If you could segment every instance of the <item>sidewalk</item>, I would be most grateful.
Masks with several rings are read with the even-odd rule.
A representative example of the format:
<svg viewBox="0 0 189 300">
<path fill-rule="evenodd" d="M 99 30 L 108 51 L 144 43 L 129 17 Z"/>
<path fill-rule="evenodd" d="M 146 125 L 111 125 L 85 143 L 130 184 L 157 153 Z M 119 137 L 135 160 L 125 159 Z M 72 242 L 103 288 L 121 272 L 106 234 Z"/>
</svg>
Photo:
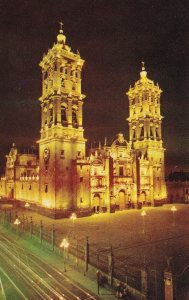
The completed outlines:
<svg viewBox="0 0 189 300">
<path fill-rule="evenodd" d="M 68 265 L 67 272 L 63 274 L 69 279 L 73 281 L 85 289 L 90 293 L 90 292 L 97 296 L 94 298 L 97 300 L 103 299 L 101 300 L 115 300 L 115 291 L 113 290 L 102 287 L 99 288 L 99 296 L 98 293 L 98 289 L 97 282 L 95 277 L 94 275 L 94 280 L 85 275 L 86 274 L 81 273 L 69 266 Z M 29 241 L 30 240 L 20 238 L 18 241 L 18 245 L 28 250 L 35 255 L 41 258 L 46 262 L 51 265 L 52 265 L 58 270 L 63 273 L 63 261 L 61 257 L 57 254 L 40 245 L 36 245 L 35 242 Z M 1 231 L 9 235 L 10 237 L 15 238 L 15 234 L 10 230 L 10 232 L 8 229 L 1 226 Z"/>
</svg>

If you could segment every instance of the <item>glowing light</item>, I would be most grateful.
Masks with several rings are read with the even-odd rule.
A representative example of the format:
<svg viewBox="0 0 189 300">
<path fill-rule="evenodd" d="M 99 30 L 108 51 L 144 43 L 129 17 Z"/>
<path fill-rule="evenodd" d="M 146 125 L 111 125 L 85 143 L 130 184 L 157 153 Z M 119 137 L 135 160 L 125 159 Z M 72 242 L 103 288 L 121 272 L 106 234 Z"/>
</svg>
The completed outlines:
<svg viewBox="0 0 189 300">
<path fill-rule="evenodd" d="M 75 219 L 76 221 L 77 217 L 76 213 L 72 213 L 70 217 L 70 219 L 74 221 Z"/>
<path fill-rule="evenodd" d="M 21 223 L 19 219 L 17 217 L 16 220 L 14 222 L 15 225 L 19 225 Z"/>
<path fill-rule="evenodd" d="M 69 247 L 69 243 L 66 238 L 64 238 L 61 243 L 60 246 L 62 248 L 67 249 Z"/>
<path fill-rule="evenodd" d="M 141 213 L 142 218 L 143 217 L 146 216 L 146 211 L 144 209 Z"/>
<path fill-rule="evenodd" d="M 43 205 L 48 208 L 51 208 L 51 201 L 48 199 L 47 199 L 43 201 Z"/>
<path fill-rule="evenodd" d="M 172 206 L 171 209 L 172 212 L 176 212 L 177 210 L 178 209 L 174 206 Z"/>
<path fill-rule="evenodd" d="M 27 208 L 31 206 L 30 205 L 27 201 L 25 204 L 26 209 Z"/>
</svg>

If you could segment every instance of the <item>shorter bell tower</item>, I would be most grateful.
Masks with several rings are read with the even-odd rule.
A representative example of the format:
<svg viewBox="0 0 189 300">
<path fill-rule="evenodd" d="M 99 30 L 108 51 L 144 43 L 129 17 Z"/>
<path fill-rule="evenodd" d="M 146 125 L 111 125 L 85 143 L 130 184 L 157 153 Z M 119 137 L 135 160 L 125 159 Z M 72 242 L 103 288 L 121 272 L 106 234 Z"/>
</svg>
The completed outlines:
<svg viewBox="0 0 189 300">
<path fill-rule="evenodd" d="M 145 203 L 149 203 L 152 205 L 157 205 L 165 201 L 166 197 L 166 189 L 164 171 L 164 151 L 161 128 L 163 116 L 161 115 L 160 108 L 160 98 L 162 91 L 152 80 L 148 79 L 143 61 L 142 65 L 142 69 L 140 73 L 140 79 L 135 83 L 134 87 L 131 87 L 127 93 L 129 100 L 129 119 L 128 117 L 129 124 L 130 142 L 135 153 L 136 157 L 136 172 L 138 196 L 138 201 Z"/>
</svg>

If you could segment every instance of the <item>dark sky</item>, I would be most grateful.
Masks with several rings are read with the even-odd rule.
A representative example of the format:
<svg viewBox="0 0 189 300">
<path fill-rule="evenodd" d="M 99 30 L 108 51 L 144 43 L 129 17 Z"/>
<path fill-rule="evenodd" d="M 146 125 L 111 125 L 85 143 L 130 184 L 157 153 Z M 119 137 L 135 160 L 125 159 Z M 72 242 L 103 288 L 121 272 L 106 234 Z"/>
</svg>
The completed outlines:
<svg viewBox="0 0 189 300">
<path fill-rule="evenodd" d="M 40 107 L 38 99 L 41 94 L 41 72 L 38 65 L 44 52 L 53 46 L 59 27 L 59 20 L 64 22 L 64 32 L 67 37 L 67 42 L 75 53 L 78 49 L 85 62 L 82 75 L 82 83 L 83 91 L 87 96 L 84 108 L 84 120 L 85 136 L 89 139 L 89 143 L 93 140 L 104 140 L 105 135 L 111 141 L 118 132 L 123 132 L 128 141 L 128 125 L 126 119 L 128 115 L 128 100 L 125 93 L 134 82 L 139 79 L 142 59 L 146 62 L 146 68 L 150 79 L 159 84 L 163 91 L 161 102 L 161 110 L 164 117 L 163 124 L 163 138 L 166 149 L 166 164 L 181 167 L 189 163 L 188 151 L 189 147 L 189 100 L 187 96 L 187 88 L 189 84 L 187 77 L 189 68 L 187 55 L 189 40 L 187 1 L 177 0 L 170 1 L 161 0 L 157 1 L 143 0 L 56 0 L 52 1 L 34 0 L 0 0 L 0 90 L 1 94 L 0 107 L 1 116 L 0 121 L 0 160 L 14 141 L 20 147 L 32 145 L 39 139 L 40 121 Z"/>
</svg>

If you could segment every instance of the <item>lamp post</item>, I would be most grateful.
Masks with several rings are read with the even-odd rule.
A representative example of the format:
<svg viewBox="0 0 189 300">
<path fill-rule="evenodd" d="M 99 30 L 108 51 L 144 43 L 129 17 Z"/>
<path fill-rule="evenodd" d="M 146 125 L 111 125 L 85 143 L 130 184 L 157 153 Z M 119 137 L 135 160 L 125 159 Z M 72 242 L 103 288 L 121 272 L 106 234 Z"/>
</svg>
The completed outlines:
<svg viewBox="0 0 189 300">
<path fill-rule="evenodd" d="M 146 215 L 146 211 L 144 209 L 141 213 L 142 219 L 142 226 L 143 228 L 142 233 L 145 234 L 145 219 L 144 219 Z"/>
<path fill-rule="evenodd" d="M 175 213 L 177 210 L 178 209 L 174 206 L 171 207 L 171 208 L 173 219 L 173 226 L 175 226 Z"/>
<path fill-rule="evenodd" d="M 66 269 L 66 254 L 67 254 L 66 250 L 68 249 L 69 245 L 69 243 L 66 238 L 64 238 L 61 243 L 60 246 L 62 248 L 63 248 L 64 253 L 63 251 L 64 263 L 64 272 L 68 271 Z"/>
<path fill-rule="evenodd" d="M 17 227 L 17 233 L 18 235 L 18 231 L 19 227 L 18 227 L 21 222 L 20 222 L 19 218 L 16 218 L 15 222 L 14 220 L 14 223 Z"/>
<path fill-rule="evenodd" d="M 76 213 L 72 213 L 70 217 L 71 221 L 72 219 L 73 231 L 73 239 L 75 236 L 75 221 L 77 218 L 77 217 Z"/>
</svg>

